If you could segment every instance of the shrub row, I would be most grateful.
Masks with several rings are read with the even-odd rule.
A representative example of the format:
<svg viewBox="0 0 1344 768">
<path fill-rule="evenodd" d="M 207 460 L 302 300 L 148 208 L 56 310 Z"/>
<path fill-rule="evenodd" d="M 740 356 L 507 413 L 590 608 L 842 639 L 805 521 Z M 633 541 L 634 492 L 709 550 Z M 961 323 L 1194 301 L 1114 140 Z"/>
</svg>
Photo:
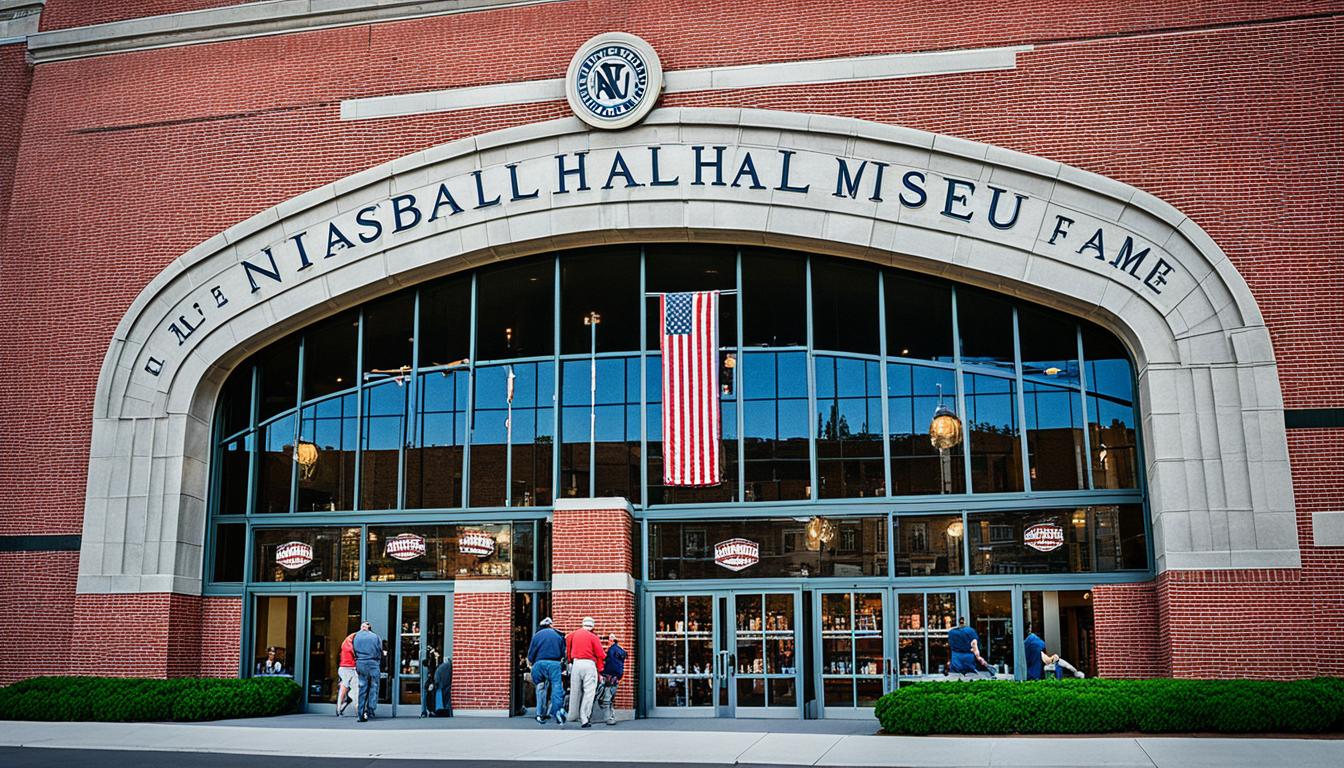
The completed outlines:
<svg viewBox="0 0 1344 768">
<path fill-rule="evenodd" d="M 301 689 L 292 679 L 272 677 L 243 679 L 192 678 L 163 679 L 54 676 L 28 679 L 0 689 L 0 720 L 133 722 L 152 721 L 193 721 L 268 716 L 296 711 Z"/>
<path fill-rule="evenodd" d="M 1164 733 L 1210 732 L 1229 733 L 1315 733 L 1344 731 L 1344 679 L 1323 677 L 1311 680 L 1285 681 L 1151 679 L 1147 680 L 1072 679 L 1025 682 L 998 681 L 934 682 L 906 685 L 880 698 L 874 711 L 884 731 L 895 734 L 1049 734 L 1131 732 Z"/>
</svg>

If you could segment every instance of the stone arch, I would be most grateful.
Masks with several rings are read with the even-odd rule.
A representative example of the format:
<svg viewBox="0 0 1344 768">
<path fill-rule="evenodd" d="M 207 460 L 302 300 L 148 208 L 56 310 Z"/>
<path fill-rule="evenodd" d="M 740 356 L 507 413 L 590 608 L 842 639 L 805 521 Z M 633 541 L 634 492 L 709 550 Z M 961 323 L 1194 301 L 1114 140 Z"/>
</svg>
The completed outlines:
<svg viewBox="0 0 1344 768">
<path fill-rule="evenodd" d="M 299 325 L 398 287 L 493 260 L 604 242 L 670 240 L 765 244 L 862 259 L 945 276 L 1061 308 L 1110 328 L 1129 344 L 1137 365 L 1143 441 L 1158 570 L 1300 566 L 1280 388 L 1269 334 L 1245 281 L 1205 231 L 1173 207 L 1134 187 L 1045 159 L 951 137 L 850 119 L 754 110 L 659 109 L 640 125 L 620 132 L 593 132 L 574 118 L 512 128 L 427 149 L 300 195 L 221 232 L 174 261 L 144 288 L 118 325 L 100 373 L 95 407 L 78 590 L 83 593 L 200 592 L 212 412 L 223 378 L 243 357 Z"/>
</svg>

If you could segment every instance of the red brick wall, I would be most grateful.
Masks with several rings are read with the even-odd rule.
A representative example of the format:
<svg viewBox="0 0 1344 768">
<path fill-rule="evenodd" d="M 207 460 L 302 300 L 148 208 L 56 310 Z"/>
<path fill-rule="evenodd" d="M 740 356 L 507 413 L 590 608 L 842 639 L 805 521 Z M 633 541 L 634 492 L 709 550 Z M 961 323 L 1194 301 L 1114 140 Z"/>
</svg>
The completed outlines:
<svg viewBox="0 0 1344 768">
<path fill-rule="evenodd" d="M 0 46 L 0 242 L 3 242 L 5 222 L 7 217 L 14 177 L 14 173 L 31 73 L 25 59 L 26 47 L 20 44 Z"/>
<path fill-rule="evenodd" d="M 1160 640 L 1157 592 L 1155 583 L 1100 585 L 1092 589 L 1098 676 L 1113 678 L 1145 678 L 1169 675 L 1169 656 Z"/>
<path fill-rule="evenodd" d="M 72 625 L 71 607 L 74 601 L 78 560 L 78 552 L 0 552 L 0 618 L 0 647 L 7 649 L 4 663 L 0 663 L 0 685 L 36 675 L 68 673 L 74 660 L 70 648 Z"/>
<path fill-rule="evenodd" d="M 173 593 L 80 595 L 75 596 L 67 673 L 133 677 L 182 677 L 199 675 L 202 649 L 202 597 Z"/>
<path fill-rule="evenodd" d="M 512 669 L 511 632 L 511 592 L 470 593 L 458 591 L 453 596 L 453 674 L 452 701 L 455 709 L 478 709 L 508 711 L 510 707 L 510 678 Z"/>
<path fill-rule="evenodd" d="M 594 510 L 556 509 L 552 524 L 552 573 L 560 579 L 553 583 L 552 599 L 552 616 L 558 629 L 567 634 L 581 628 L 583 618 L 592 617 L 595 621 L 594 631 L 605 641 L 610 632 L 615 632 L 627 654 L 624 679 L 617 693 L 616 705 L 617 709 L 633 709 L 638 682 L 638 654 L 635 599 L 632 592 L 622 589 L 579 590 L 563 589 L 563 575 L 571 575 L 577 578 L 610 574 L 633 575 L 632 548 L 633 522 L 630 512 L 623 508 Z"/>
<path fill-rule="evenodd" d="M 201 599 L 200 616 L 200 646 L 198 674 L 205 677 L 233 678 L 238 676 L 241 651 L 242 613 L 242 600 L 238 597 L 205 597 Z"/>
<path fill-rule="evenodd" d="M 48 0 L 42 12 L 40 26 L 42 31 L 103 23 L 120 20 L 240 4 L 255 0 Z"/>
</svg>

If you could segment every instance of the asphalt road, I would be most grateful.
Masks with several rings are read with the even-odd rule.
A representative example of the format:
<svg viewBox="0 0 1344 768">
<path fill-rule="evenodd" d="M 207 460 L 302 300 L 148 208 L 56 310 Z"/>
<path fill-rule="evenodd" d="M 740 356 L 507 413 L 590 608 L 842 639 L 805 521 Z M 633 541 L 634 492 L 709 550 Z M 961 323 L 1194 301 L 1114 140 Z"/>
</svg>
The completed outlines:
<svg viewBox="0 0 1344 768">
<path fill-rule="evenodd" d="M 124 751 L 7 747 L 0 747 L 0 766 L 7 768 L 308 768 L 514 768 L 522 764 L 530 768 L 594 768 L 592 762 L 539 762 L 426 760 L 418 759 L 330 759 L 326 758 L 155 751 Z M 660 768 L 717 768 L 709 764 L 625 763 L 603 762 L 600 768 L 634 768 L 648 766 Z M 750 768 L 797 768 L 780 766 L 753 766 Z"/>
</svg>

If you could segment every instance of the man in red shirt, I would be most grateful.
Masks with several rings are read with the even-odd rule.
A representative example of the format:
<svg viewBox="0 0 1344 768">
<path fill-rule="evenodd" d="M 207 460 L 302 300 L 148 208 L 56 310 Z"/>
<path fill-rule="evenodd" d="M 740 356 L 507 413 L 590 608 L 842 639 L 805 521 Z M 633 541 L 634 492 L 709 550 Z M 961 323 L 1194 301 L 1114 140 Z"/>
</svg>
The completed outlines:
<svg viewBox="0 0 1344 768">
<path fill-rule="evenodd" d="M 340 648 L 340 654 L 338 670 L 339 686 L 337 701 L 337 717 L 341 716 L 350 702 L 358 700 L 358 679 L 355 667 L 353 644 L 354 633 L 350 633 L 343 641 Z"/>
<path fill-rule="evenodd" d="M 571 717 L 577 713 L 583 728 L 591 727 L 590 721 L 595 699 L 598 682 L 598 670 L 605 660 L 605 654 L 600 640 L 593 630 L 595 623 L 591 617 L 585 617 L 582 622 L 583 628 L 566 636 L 567 655 L 572 660 L 570 705 L 569 710 Z"/>
</svg>

